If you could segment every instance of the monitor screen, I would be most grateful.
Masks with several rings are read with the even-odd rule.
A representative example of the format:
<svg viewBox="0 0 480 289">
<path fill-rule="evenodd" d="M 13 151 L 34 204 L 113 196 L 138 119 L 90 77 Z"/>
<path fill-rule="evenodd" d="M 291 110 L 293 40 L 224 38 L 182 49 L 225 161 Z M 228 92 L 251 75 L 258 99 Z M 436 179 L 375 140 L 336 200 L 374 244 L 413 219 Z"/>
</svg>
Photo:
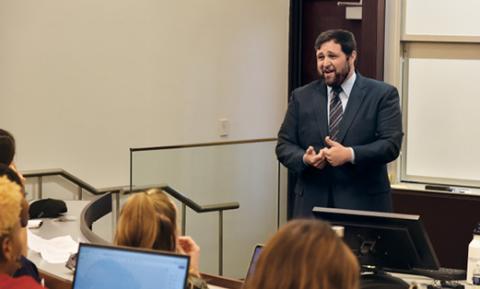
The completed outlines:
<svg viewBox="0 0 480 289">
<path fill-rule="evenodd" d="M 257 244 L 254 249 L 249 267 L 247 271 L 247 274 L 245 278 L 245 281 L 249 280 L 253 275 L 255 271 L 256 265 L 257 262 L 263 249 L 263 245 Z"/>
<path fill-rule="evenodd" d="M 423 269 L 439 269 L 439 263 L 428 236 L 418 215 L 413 215 L 389 213 L 353 210 L 315 207 L 313 213 L 315 217 L 326 221 L 335 226 L 342 226 L 344 229 L 344 241 L 352 250 L 358 258 L 361 265 L 365 267 L 373 267 L 378 269 L 409 270 L 416 268 Z"/>
<path fill-rule="evenodd" d="M 188 256 L 150 250 L 89 244 L 81 243 L 79 249 L 73 285 L 72 289 L 130 289 L 134 288 L 151 289 L 184 289 L 185 287 L 188 274 L 189 260 Z"/>
</svg>

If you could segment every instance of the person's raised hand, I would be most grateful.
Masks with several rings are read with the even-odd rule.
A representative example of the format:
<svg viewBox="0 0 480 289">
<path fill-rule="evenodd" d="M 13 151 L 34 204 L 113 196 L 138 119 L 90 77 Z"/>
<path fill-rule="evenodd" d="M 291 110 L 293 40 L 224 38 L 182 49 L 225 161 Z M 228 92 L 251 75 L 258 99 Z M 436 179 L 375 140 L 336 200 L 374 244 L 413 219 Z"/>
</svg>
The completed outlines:
<svg viewBox="0 0 480 289">
<path fill-rule="evenodd" d="M 200 248 L 190 236 L 181 236 L 179 237 L 178 238 L 178 250 L 179 252 L 190 256 L 190 268 L 189 270 L 190 274 L 197 276 L 195 277 L 200 277 L 199 264 L 200 252 Z"/>
</svg>

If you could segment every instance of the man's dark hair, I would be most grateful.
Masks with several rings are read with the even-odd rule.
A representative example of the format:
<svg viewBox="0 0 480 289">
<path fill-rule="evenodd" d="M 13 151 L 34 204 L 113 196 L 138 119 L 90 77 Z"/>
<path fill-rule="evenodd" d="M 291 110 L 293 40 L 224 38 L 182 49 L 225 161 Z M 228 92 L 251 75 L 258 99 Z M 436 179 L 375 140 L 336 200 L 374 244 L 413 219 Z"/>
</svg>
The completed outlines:
<svg viewBox="0 0 480 289">
<path fill-rule="evenodd" d="M 1 129 L 0 130 L 0 163 L 8 166 L 12 163 L 15 153 L 15 140 L 12 134 L 5 130 Z"/>
<path fill-rule="evenodd" d="M 354 35 L 350 31 L 339 29 L 328 30 L 323 32 L 319 34 L 315 41 L 315 49 L 318 50 L 323 44 L 332 40 L 336 43 L 340 45 L 342 50 L 347 56 L 351 55 L 353 51 L 356 51 L 357 47 L 356 41 Z"/>
</svg>

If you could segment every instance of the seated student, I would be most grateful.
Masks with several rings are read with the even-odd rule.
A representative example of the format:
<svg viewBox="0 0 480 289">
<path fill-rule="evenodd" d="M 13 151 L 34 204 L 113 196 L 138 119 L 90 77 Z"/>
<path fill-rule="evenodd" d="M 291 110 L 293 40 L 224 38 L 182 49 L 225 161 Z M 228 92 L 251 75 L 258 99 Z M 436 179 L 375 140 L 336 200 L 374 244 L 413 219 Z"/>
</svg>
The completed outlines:
<svg viewBox="0 0 480 289">
<path fill-rule="evenodd" d="M 6 176 L 0 177 L 0 288 L 19 289 L 29 288 L 30 289 L 37 289 L 44 288 L 28 276 L 24 276 L 16 278 L 11 277 L 16 270 L 20 268 L 21 264 L 21 252 L 22 246 L 20 238 L 20 224 L 21 198 L 20 186 L 8 180 Z"/>
<path fill-rule="evenodd" d="M 0 129 L 0 163 L 1 163 L 8 165 L 12 164 L 15 153 L 15 140 L 12 134 L 7 131 L 3 129 Z"/>
<path fill-rule="evenodd" d="M 16 149 L 15 140 L 12 134 L 4 129 L 0 129 L 0 164 L 9 167 L 14 172 L 15 176 L 9 172 L 10 176 L 15 177 L 15 180 L 11 179 L 13 181 L 17 182 L 22 188 L 22 193 L 25 198 L 25 194 L 24 185 L 25 179 L 21 173 L 17 169 L 14 163 L 14 158 Z M 22 227 L 26 227 L 28 220 L 28 202 L 24 199 L 22 202 L 22 206 L 24 206 L 24 210 L 22 210 L 22 213 L 25 214 L 22 218 Z M 24 242 L 26 246 L 26 230 L 23 230 L 22 234 L 22 238 L 25 237 Z M 25 255 L 27 251 L 25 247 L 22 251 Z M 2 172 L 6 172 L 6 168 L 2 168 Z M 19 182 L 16 181 L 18 178 Z"/>
<path fill-rule="evenodd" d="M 290 221 L 278 231 L 267 243 L 260 256 L 253 277 L 246 283 L 246 289 L 356 289 L 359 285 L 360 271 L 357 259 L 350 250 L 331 228 L 327 223 L 317 220 L 299 220 Z"/>
<path fill-rule="evenodd" d="M 26 226 L 28 222 L 29 207 L 25 197 L 24 183 L 25 179 L 21 173 L 15 168 L 14 159 L 16 149 L 15 140 L 12 134 L 4 129 L 0 129 L 0 175 L 6 175 L 12 181 L 21 186 L 22 198 L 21 234 L 22 246 L 22 267 L 13 276 L 31 275 L 37 282 L 40 282 L 40 278 L 36 266 L 29 260 L 25 257 L 28 251 Z"/>
<path fill-rule="evenodd" d="M 199 268 L 199 257 L 200 249 L 196 243 L 189 237 L 177 235 L 176 216 L 176 208 L 174 204 L 164 192 L 158 189 L 152 189 L 145 192 L 137 193 L 128 198 L 121 211 L 117 225 L 115 237 L 115 243 L 118 245 L 160 250 L 182 253 L 190 255 L 190 267 L 187 288 L 194 288 L 203 289 L 208 287 L 205 281 L 201 279 Z"/>
<path fill-rule="evenodd" d="M 24 195 L 24 191 L 23 184 L 20 178 L 16 172 L 12 169 L 0 163 L 0 177 L 5 176 L 11 181 L 15 183 L 20 186 L 22 193 L 21 208 L 20 219 L 22 228 L 20 233 L 23 234 L 25 230 L 24 229 L 28 222 L 28 204 L 25 199 Z M 24 256 L 25 254 L 22 248 L 21 266 L 12 276 L 17 277 L 25 275 L 30 276 L 40 283 L 41 281 L 38 270 L 35 264 L 25 257 Z M 25 240 L 22 235 L 22 245 L 26 247 L 25 243 L 24 245 Z"/>
<path fill-rule="evenodd" d="M 15 140 L 12 134 L 4 129 L 0 129 L 0 164 L 4 164 L 11 167 L 18 175 L 23 183 L 24 183 L 25 179 L 22 174 L 18 171 L 14 162 L 14 158 L 16 149 Z"/>
</svg>

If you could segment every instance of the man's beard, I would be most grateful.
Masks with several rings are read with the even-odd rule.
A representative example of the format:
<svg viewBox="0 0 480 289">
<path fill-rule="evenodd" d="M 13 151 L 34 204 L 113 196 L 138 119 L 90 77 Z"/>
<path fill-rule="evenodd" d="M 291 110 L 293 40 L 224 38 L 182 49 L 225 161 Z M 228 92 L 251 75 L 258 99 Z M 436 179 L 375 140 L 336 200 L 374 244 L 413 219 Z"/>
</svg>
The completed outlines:
<svg viewBox="0 0 480 289">
<path fill-rule="evenodd" d="M 339 72 L 334 66 L 335 73 L 333 78 L 329 79 L 325 78 L 324 75 L 323 71 L 319 73 L 321 79 L 324 79 L 325 83 L 329 86 L 340 86 L 346 79 L 350 71 L 350 66 L 347 57 L 347 60 L 345 64 L 341 70 Z"/>
</svg>

